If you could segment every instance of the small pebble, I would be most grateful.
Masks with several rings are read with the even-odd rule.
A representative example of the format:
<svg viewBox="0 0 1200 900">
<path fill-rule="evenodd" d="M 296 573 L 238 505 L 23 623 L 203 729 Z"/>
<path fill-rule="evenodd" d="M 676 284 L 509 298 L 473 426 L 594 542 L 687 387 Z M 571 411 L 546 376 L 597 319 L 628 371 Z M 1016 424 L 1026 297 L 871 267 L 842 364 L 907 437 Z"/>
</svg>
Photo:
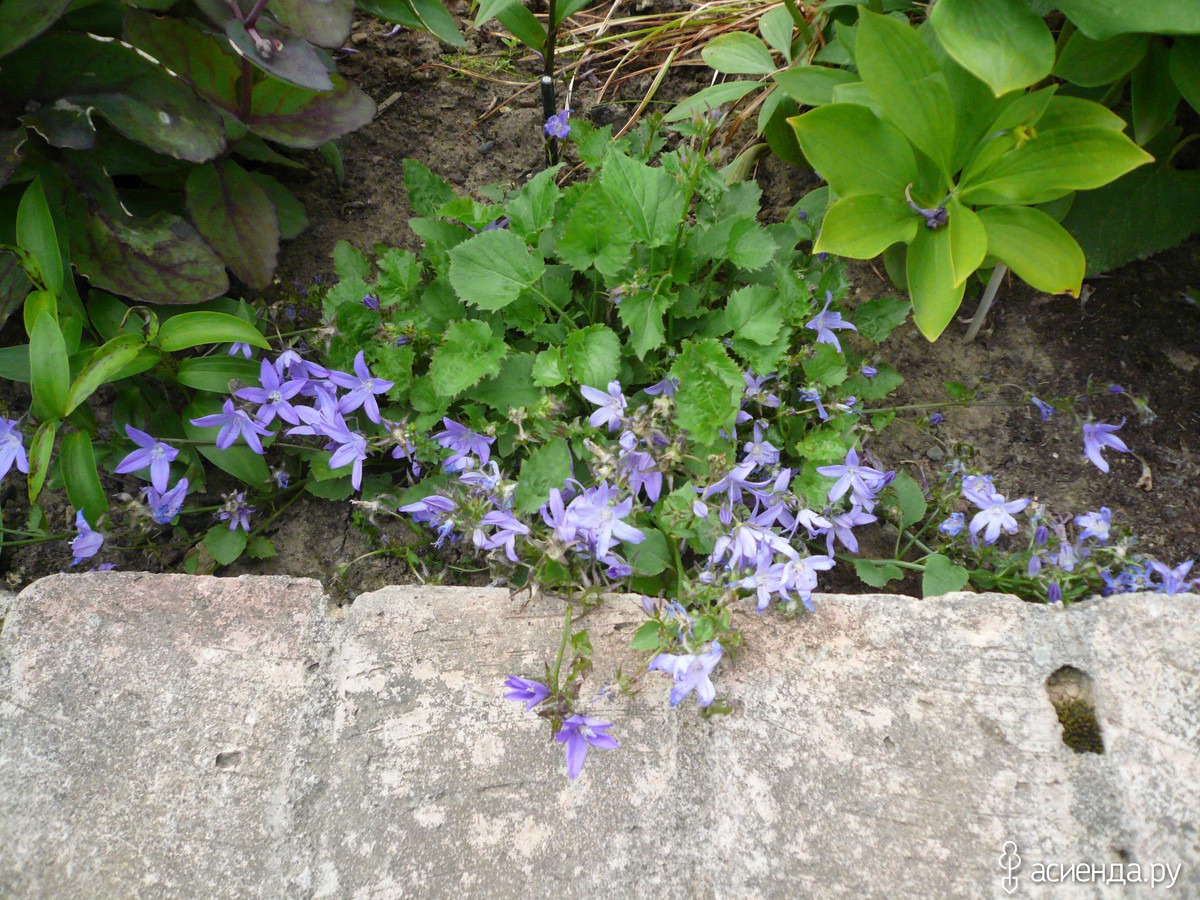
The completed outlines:
<svg viewBox="0 0 1200 900">
<path fill-rule="evenodd" d="M 940 446 L 932 446 L 926 452 L 926 457 L 933 461 L 940 461 L 945 458 L 945 453 Z"/>
<path fill-rule="evenodd" d="M 365 32 L 357 32 L 352 35 L 351 40 L 352 44 L 359 45 L 365 43 L 369 40 L 369 35 Z"/>
</svg>

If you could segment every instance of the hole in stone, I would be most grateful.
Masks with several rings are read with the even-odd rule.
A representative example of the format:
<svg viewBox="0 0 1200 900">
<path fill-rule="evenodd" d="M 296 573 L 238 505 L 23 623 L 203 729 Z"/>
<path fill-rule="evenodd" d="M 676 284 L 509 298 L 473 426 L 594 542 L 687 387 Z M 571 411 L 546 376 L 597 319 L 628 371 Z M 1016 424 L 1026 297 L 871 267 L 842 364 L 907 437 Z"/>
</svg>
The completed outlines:
<svg viewBox="0 0 1200 900">
<path fill-rule="evenodd" d="M 1072 666 L 1063 666 L 1050 675 L 1046 682 L 1046 691 L 1060 721 L 1063 743 L 1077 753 L 1089 753 L 1102 754 L 1104 750 L 1102 734 L 1095 712 L 1093 680 L 1088 674 Z"/>
<path fill-rule="evenodd" d="M 215 764 L 218 769 L 228 769 L 233 768 L 240 764 L 243 754 L 239 751 L 230 751 L 219 753 L 216 758 Z"/>
</svg>

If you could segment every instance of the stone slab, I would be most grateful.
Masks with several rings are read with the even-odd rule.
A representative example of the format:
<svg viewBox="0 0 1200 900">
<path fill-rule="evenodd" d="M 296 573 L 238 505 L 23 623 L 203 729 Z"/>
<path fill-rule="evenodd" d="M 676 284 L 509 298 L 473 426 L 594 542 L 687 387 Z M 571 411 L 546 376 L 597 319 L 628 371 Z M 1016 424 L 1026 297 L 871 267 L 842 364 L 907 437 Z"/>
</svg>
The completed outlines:
<svg viewBox="0 0 1200 900">
<path fill-rule="evenodd" d="M 821 596 L 812 616 L 743 616 L 746 647 L 717 670 L 718 688 L 734 702 L 731 716 L 700 720 L 691 701 L 670 711 L 667 680 L 626 647 L 642 616 L 634 598 L 614 598 L 586 620 L 596 649 L 596 669 L 581 696 L 598 697 L 590 713 L 614 722 L 621 750 L 590 753 L 583 775 L 572 783 L 545 723 L 500 698 L 505 675 L 538 673 L 557 645 L 562 603 L 547 598 L 527 605 L 502 590 L 406 587 L 365 594 L 343 612 L 328 608 L 315 582 L 244 578 L 229 580 L 101 573 L 40 581 L 18 597 L 0 635 L 0 896 L 357 897 L 626 897 L 1091 897 L 1159 895 L 1147 886 L 1031 883 L 1038 866 L 1156 864 L 1181 867 L 1172 896 L 1200 895 L 1200 597 L 1127 596 L 1054 609 L 995 595 L 960 594 L 924 601 L 884 596 Z M 1105 753 L 1077 753 L 1065 746 L 1050 694 L 1077 688 L 1046 683 L 1065 665 L 1088 677 Z M 1021 857 L 1015 893 L 1005 892 L 998 860 L 1009 841 Z M 606 688 L 619 670 L 638 679 L 632 697 Z"/>
</svg>

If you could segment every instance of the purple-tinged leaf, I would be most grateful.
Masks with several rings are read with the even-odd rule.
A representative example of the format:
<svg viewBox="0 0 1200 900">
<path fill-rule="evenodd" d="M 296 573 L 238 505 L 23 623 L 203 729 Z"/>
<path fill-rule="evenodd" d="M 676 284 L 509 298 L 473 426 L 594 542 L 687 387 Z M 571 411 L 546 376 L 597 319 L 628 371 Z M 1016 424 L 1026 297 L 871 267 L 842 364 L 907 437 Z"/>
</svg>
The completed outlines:
<svg viewBox="0 0 1200 900">
<path fill-rule="evenodd" d="M 46 30 L 66 12 L 73 0 L 6 0 L 0 4 L 0 58 L 16 50 Z"/>
<path fill-rule="evenodd" d="M 317 50 L 308 42 L 273 20 L 264 16 L 259 18 L 255 26 L 257 41 L 248 31 L 242 23 L 231 19 L 225 26 L 226 35 L 236 52 L 262 70 L 280 79 L 309 90 L 328 91 L 333 89 L 329 71 Z"/>
<path fill-rule="evenodd" d="M 287 146 L 304 149 L 317 149 L 322 145 L 368 124 L 375 115 L 376 105 L 363 91 L 336 75 L 330 75 L 335 90 L 325 92 L 309 91 L 275 79 L 268 79 L 256 85 L 249 120 L 245 123 L 251 131 L 261 137 Z"/>
<path fill-rule="evenodd" d="M 227 266 L 248 286 L 261 290 L 269 286 L 275 269 L 279 246 L 280 232 L 274 205 L 262 187 L 236 162 L 227 159 L 194 168 L 188 176 L 186 190 L 186 207 L 194 224 L 204 238 L 223 258 Z"/>
<path fill-rule="evenodd" d="M 19 117 L 22 123 L 35 131 L 52 146 L 73 150 L 82 150 L 91 149 L 96 143 L 96 134 L 95 129 L 85 108 L 63 98 L 51 105 L 44 106 L 32 113 Z"/>
<path fill-rule="evenodd" d="M 6 184 L 21 162 L 20 149 L 26 139 L 26 131 L 20 127 L 10 131 L 0 132 L 0 188 Z"/>
<path fill-rule="evenodd" d="M 130 12 L 124 20 L 124 40 L 160 60 L 167 61 L 172 71 L 209 102 L 229 112 L 236 112 L 238 104 L 237 81 L 240 76 L 240 64 L 225 40 L 204 32 L 181 19 L 160 17 L 141 12 Z"/>
<path fill-rule="evenodd" d="M 163 213 L 141 220 L 117 215 L 98 209 L 91 209 L 71 221 L 73 259 L 80 272 L 96 287 L 132 298 L 139 302 L 173 305 L 198 303 L 221 295 L 229 288 L 224 263 L 187 222 L 178 217 Z"/>
<path fill-rule="evenodd" d="M 251 172 L 251 176 L 269 197 L 274 206 L 278 219 L 280 238 L 284 240 L 291 240 L 297 237 L 307 229 L 309 223 L 303 203 L 275 178 L 260 172 Z"/>
<path fill-rule="evenodd" d="M 274 0 L 270 8 L 273 15 L 285 26 L 315 45 L 332 49 L 340 48 L 349 37 L 355 5 L 354 0 L 326 0 L 314 3 L 310 0 Z"/>
</svg>

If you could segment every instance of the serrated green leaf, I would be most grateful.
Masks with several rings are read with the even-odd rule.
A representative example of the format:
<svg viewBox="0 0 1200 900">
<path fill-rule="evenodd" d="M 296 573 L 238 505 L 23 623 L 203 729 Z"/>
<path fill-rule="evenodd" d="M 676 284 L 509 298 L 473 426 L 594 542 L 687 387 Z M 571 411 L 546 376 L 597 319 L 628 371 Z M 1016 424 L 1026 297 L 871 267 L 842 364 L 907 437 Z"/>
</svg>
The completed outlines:
<svg viewBox="0 0 1200 900">
<path fill-rule="evenodd" d="M 575 384 L 592 386 L 603 390 L 609 382 L 618 377 L 621 343 L 617 335 L 605 325 L 595 324 L 571 333 L 563 345 L 563 358 Z"/>
<path fill-rule="evenodd" d="M 227 525 L 219 524 L 211 527 L 205 535 L 205 544 L 215 561 L 220 565 L 229 565 L 240 557 L 247 546 L 247 533 L 240 529 L 231 530 Z"/>
<path fill-rule="evenodd" d="M 745 32 L 735 31 L 717 36 L 711 40 L 702 48 L 701 54 L 705 63 L 712 68 L 724 74 L 743 74 L 766 75 L 774 73 L 777 68 L 770 51 L 761 39 Z"/>
<path fill-rule="evenodd" d="M 561 192 L 554 180 L 562 166 L 555 166 L 543 170 L 507 199 L 505 209 L 511 221 L 510 229 L 527 242 L 536 243 L 538 235 L 552 224 L 556 205 Z"/>
<path fill-rule="evenodd" d="M 544 387 L 552 387 L 561 384 L 567 380 L 570 372 L 559 348 L 554 347 L 538 353 L 531 371 L 531 375 L 535 383 Z"/>
<path fill-rule="evenodd" d="M 496 410 L 506 413 L 509 409 L 521 407 L 531 407 L 541 399 L 544 393 L 534 381 L 533 372 L 536 356 L 532 353 L 515 353 L 507 356 L 501 364 L 498 375 L 479 384 L 472 392 L 471 399 L 485 404 Z"/>
<path fill-rule="evenodd" d="M 265 537 L 261 536 L 257 536 L 249 541 L 245 550 L 245 554 L 248 558 L 255 559 L 267 559 L 276 557 L 278 553 L 272 541 Z"/>
<path fill-rule="evenodd" d="M 903 200 L 877 195 L 862 195 L 839 199 L 826 213 L 817 240 L 814 245 L 814 252 L 827 252 L 854 259 L 871 259 L 895 243 L 910 243 L 915 236 L 920 217 L 912 211 Z"/>
<path fill-rule="evenodd" d="M 925 569 L 922 580 L 922 596 L 927 598 L 960 591 L 968 584 L 970 575 L 967 569 L 955 564 L 948 558 L 936 553 L 925 561 Z"/>
<path fill-rule="evenodd" d="M 726 321 L 736 337 L 762 345 L 769 345 L 777 340 L 784 325 L 783 306 L 777 291 L 772 288 L 761 285 L 747 285 L 730 295 L 726 308 Z"/>
<path fill-rule="evenodd" d="M 845 358 L 835 347 L 826 343 L 815 343 L 813 347 L 811 356 L 803 360 L 802 367 L 810 384 L 832 387 L 842 383 L 848 376 Z"/>
<path fill-rule="evenodd" d="M 903 579 L 903 571 L 894 565 L 868 559 L 853 559 L 856 573 L 860 580 L 869 586 L 877 588 L 885 587 L 890 581 Z"/>
<path fill-rule="evenodd" d="M 895 494 L 899 505 L 900 517 L 900 527 L 906 528 L 923 520 L 928 509 L 928 505 L 923 491 L 914 479 L 903 473 L 899 473 L 891 484 L 891 489 Z"/>
<path fill-rule="evenodd" d="M 869 378 L 860 373 L 855 375 L 845 383 L 844 391 L 855 396 L 861 401 L 873 401 L 882 399 L 890 394 L 903 383 L 904 379 L 895 369 L 883 362 L 876 365 L 876 374 Z"/>
<path fill-rule="evenodd" d="M 353 495 L 354 489 L 350 476 L 334 477 L 332 476 L 324 479 L 312 479 L 304 486 L 307 492 L 321 499 L 333 501 L 343 501 Z"/>
<path fill-rule="evenodd" d="M 485 322 L 476 319 L 454 323 L 447 329 L 444 341 L 434 352 L 429 369 L 429 379 L 436 393 L 442 397 L 452 397 L 477 384 L 486 377 L 498 375 L 500 364 L 508 352 L 508 345 L 500 338 L 496 337 Z"/>
<path fill-rule="evenodd" d="M 630 648 L 634 650 L 645 651 L 657 649 L 659 645 L 659 638 L 661 627 L 657 621 L 647 621 L 638 628 L 630 644 Z"/>
<path fill-rule="evenodd" d="M 719 429 L 731 430 L 734 419 L 739 410 L 744 383 L 740 369 L 728 356 L 719 341 L 711 338 L 685 340 L 672 366 L 671 374 L 680 384 L 676 397 L 677 423 L 690 433 L 693 440 L 702 445 L 711 444 L 717 440 Z"/>
<path fill-rule="evenodd" d="M 516 300 L 522 292 L 537 282 L 544 272 L 544 261 L 539 252 L 534 254 L 518 236 L 506 230 L 495 230 L 478 234 L 450 250 L 449 279 L 455 291 L 464 302 L 485 310 L 501 309 Z"/>
<path fill-rule="evenodd" d="M 630 333 L 630 344 L 638 358 L 645 359 L 647 352 L 662 346 L 665 337 L 664 322 L 664 314 L 671 302 L 669 298 L 658 295 L 651 291 L 646 290 L 636 292 L 630 296 L 625 297 L 617 307 L 618 316 Z"/>
<path fill-rule="evenodd" d="M 750 272 L 760 270 L 771 261 L 778 249 L 768 232 L 752 219 L 739 219 L 734 221 L 727 249 L 728 259 L 735 265 Z"/>
<path fill-rule="evenodd" d="M 600 178 L 600 184 L 628 219 L 634 239 L 650 247 L 665 246 L 673 242 L 682 223 L 687 199 L 682 188 L 665 169 L 649 166 L 619 153 L 613 153 L 603 167 Z"/>
<path fill-rule="evenodd" d="M 860 335 L 877 344 L 883 343 L 891 333 L 907 319 L 911 304 L 907 299 L 892 297 L 878 297 L 860 304 L 854 311 L 853 322 L 856 326 Z"/>
<path fill-rule="evenodd" d="M 593 265 L 603 274 L 614 276 L 625 266 L 632 252 L 632 229 L 620 206 L 599 185 L 593 184 L 588 187 L 567 216 L 556 250 L 558 256 L 576 270 L 582 271 Z"/>
<path fill-rule="evenodd" d="M 1037 83 L 1049 74 L 1056 58 L 1054 39 L 1043 18 L 1019 0 L 941 0 L 930 12 L 930 21 L 940 42 L 958 63 L 989 85 L 996 96 Z"/>
<path fill-rule="evenodd" d="M 628 561 L 635 574 L 645 576 L 657 575 L 672 566 L 673 558 L 666 537 L 657 529 L 647 528 L 643 529 L 644 539 L 638 544 L 625 544 L 628 548 Z"/>
<path fill-rule="evenodd" d="M 64 485 L 72 508 L 83 510 L 88 522 L 97 522 L 108 509 L 108 501 L 98 475 L 90 436 L 84 431 L 74 431 L 64 437 L 60 449 L 59 461 Z"/>
<path fill-rule="evenodd" d="M 565 481 L 572 476 L 572 459 L 567 441 L 554 441 L 536 448 L 521 465 L 519 483 L 513 498 L 516 509 L 526 513 L 532 513 L 548 500 L 550 489 L 563 487 Z"/>
<path fill-rule="evenodd" d="M 218 312 L 199 311 L 177 314 L 161 324 L 156 340 L 156 345 L 166 352 L 174 352 L 205 344 L 230 343 L 245 343 L 264 349 L 270 349 L 270 344 L 255 326 L 236 316 Z"/>
<path fill-rule="evenodd" d="M 419 217 L 433 218 L 441 206 L 455 196 L 454 191 L 447 182 L 434 174 L 424 165 L 415 159 L 404 159 L 403 164 L 403 176 L 409 203 L 413 210 Z"/>
<path fill-rule="evenodd" d="M 1020 277 L 1035 288 L 1048 293 L 1067 293 L 1078 297 L 1086 265 L 1083 251 L 1068 231 L 1043 212 L 1025 206 L 998 206 L 980 210 L 979 217 L 986 233 L 989 255 L 1002 261 Z"/>
</svg>

